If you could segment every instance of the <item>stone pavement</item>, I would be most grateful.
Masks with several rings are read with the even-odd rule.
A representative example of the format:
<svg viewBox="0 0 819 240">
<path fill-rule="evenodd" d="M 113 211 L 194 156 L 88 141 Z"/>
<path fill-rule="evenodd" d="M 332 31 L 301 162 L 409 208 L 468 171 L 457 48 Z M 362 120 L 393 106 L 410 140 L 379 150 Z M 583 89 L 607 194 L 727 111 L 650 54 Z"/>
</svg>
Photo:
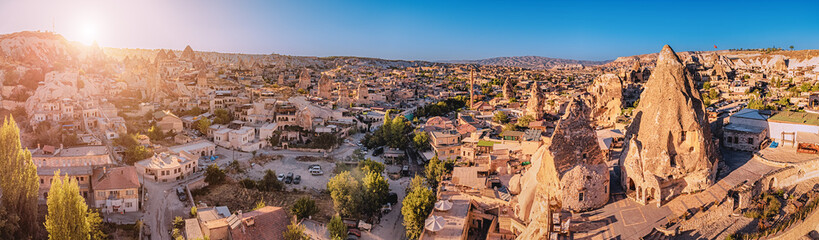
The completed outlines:
<svg viewBox="0 0 819 240">
<path fill-rule="evenodd" d="M 654 227 L 664 225 L 673 217 L 681 215 L 689 209 L 707 205 L 723 199 L 726 195 L 728 190 L 746 180 L 750 182 L 755 181 L 767 172 L 780 168 L 766 164 L 755 157 L 745 162 L 731 165 L 736 165 L 735 169 L 727 176 L 702 192 L 677 197 L 659 207 L 654 204 L 643 205 L 625 197 L 621 194 L 612 196 L 610 203 L 600 209 L 588 212 L 572 214 L 573 237 L 579 239 L 637 239 L 650 233 Z"/>
</svg>

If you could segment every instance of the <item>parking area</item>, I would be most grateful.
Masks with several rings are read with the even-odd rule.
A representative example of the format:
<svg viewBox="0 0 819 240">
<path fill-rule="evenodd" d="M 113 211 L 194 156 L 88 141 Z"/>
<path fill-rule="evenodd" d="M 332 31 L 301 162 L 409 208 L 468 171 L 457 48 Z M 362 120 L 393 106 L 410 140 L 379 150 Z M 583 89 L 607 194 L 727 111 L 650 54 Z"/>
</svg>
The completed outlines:
<svg viewBox="0 0 819 240">
<path fill-rule="evenodd" d="M 295 175 L 301 175 L 301 182 L 298 184 L 285 184 L 288 190 L 295 188 L 301 190 L 313 189 L 316 190 L 324 190 L 332 172 L 335 167 L 334 163 L 324 161 L 306 162 L 298 161 L 295 156 L 284 156 L 281 160 L 277 160 L 269 162 L 264 165 L 248 169 L 248 177 L 255 179 L 262 179 L 267 169 L 272 170 L 279 174 L 287 174 L 292 172 Z M 308 168 L 312 165 L 319 165 L 324 173 L 321 175 L 312 175 L 308 172 Z"/>
</svg>

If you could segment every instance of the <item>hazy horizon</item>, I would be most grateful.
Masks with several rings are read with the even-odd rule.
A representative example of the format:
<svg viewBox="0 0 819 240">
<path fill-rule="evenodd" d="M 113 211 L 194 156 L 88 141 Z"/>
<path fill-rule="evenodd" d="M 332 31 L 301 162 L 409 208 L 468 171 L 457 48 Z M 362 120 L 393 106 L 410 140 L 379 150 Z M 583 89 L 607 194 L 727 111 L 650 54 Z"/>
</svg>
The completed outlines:
<svg viewBox="0 0 819 240">
<path fill-rule="evenodd" d="M 252 54 L 278 54 L 300 56 L 349 56 L 401 60 L 443 61 L 484 59 L 498 57 L 531 56 L 594 61 L 614 60 L 618 57 L 658 52 L 662 45 L 668 44 L 680 51 L 697 51 L 795 46 L 795 49 L 819 49 L 819 16 L 810 11 L 819 8 L 819 1 L 794 2 L 787 5 L 753 1 L 716 3 L 701 1 L 669 2 L 611 2 L 595 1 L 573 2 L 526 2 L 506 3 L 483 1 L 464 3 L 431 1 L 397 2 L 364 1 L 232 2 L 208 1 L 150 1 L 130 2 L 86 1 L 68 2 L 43 0 L 21 2 L 0 2 L 0 12 L 8 21 L 0 21 L 0 33 L 55 30 L 69 40 L 87 43 L 95 41 L 103 47 L 155 49 L 182 49 L 187 45 L 198 51 Z"/>
</svg>

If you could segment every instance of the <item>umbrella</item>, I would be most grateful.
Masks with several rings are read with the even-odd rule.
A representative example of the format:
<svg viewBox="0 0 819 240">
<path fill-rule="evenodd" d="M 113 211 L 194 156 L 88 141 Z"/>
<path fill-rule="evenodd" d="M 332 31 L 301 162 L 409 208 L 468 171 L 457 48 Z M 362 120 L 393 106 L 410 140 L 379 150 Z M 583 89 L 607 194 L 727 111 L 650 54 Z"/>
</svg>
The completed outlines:
<svg viewBox="0 0 819 240">
<path fill-rule="evenodd" d="M 434 232 L 439 231 L 443 228 L 446 223 L 446 221 L 443 217 L 439 216 L 435 216 L 433 215 L 425 220 L 425 228 L 426 230 Z"/>
<path fill-rule="evenodd" d="M 447 200 L 440 200 L 435 203 L 434 206 L 435 209 L 441 211 L 447 211 L 451 209 L 453 205 L 453 204 L 451 201 Z"/>
</svg>

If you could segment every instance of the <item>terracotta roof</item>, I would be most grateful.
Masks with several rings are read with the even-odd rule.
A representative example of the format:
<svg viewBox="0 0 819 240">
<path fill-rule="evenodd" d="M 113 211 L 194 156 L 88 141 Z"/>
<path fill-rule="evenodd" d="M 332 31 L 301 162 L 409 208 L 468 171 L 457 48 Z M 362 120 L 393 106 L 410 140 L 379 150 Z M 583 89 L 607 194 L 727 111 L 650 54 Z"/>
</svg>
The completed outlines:
<svg viewBox="0 0 819 240">
<path fill-rule="evenodd" d="M 278 240 L 283 239 L 283 233 L 290 222 L 286 211 L 282 208 L 278 207 L 267 206 L 260 209 L 250 212 L 242 214 L 242 226 L 240 226 L 230 230 L 234 240 Z"/>
<path fill-rule="evenodd" d="M 139 188 L 140 185 L 135 167 L 131 166 L 125 166 L 127 167 L 107 168 L 98 168 L 93 171 L 92 184 L 95 190 L 125 189 L 135 188 Z"/>
</svg>

